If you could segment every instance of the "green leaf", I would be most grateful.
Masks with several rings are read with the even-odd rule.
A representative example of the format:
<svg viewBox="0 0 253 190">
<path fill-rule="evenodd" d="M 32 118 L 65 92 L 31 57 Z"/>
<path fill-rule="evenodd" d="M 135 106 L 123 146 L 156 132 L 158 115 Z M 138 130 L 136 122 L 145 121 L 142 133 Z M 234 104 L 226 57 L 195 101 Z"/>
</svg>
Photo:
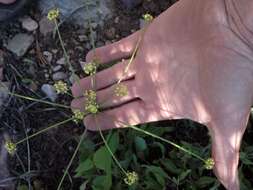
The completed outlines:
<svg viewBox="0 0 253 190">
<path fill-rule="evenodd" d="M 179 177 L 179 181 L 183 181 L 191 172 L 191 170 L 186 170 L 186 171 L 181 173 Z"/>
<path fill-rule="evenodd" d="M 18 185 L 17 190 L 28 190 L 28 187 L 25 185 Z"/>
<path fill-rule="evenodd" d="M 104 146 L 100 148 L 95 152 L 93 159 L 94 163 L 97 168 L 105 171 L 109 171 L 111 168 L 111 156 L 109 152 L 105 146 Z"/>
<path fill-rule="evenodd" d="M 137 152 L 141 152 L 146 150 L 147 149 L 147 145 L 145 140 L 143 138 L 136 136 L 135 139 L 135 147 Z"/>
<path fill-rule="evenodd" d="M 107 141 L 108 141 L 108 144 L 112 152 L 115 153 L 118 148 L 119 144 L 119 132 L 117 131 L 113 133 Z"/>
<path fill-rule="evenodd" d="M 202 188 L 207 187 L 212 184 L 216 181 L 216 179 L 211 177 L 205 176 L 203 177 L 202 177 L 196 182 L 199 187 Z"/>
<path fill-rule="evenodd" d="M 156 179 L 159 184 L 163 187 L 165 186 L 165 179 L 168 178 L 167 172 L 166 174 L 163 169 L 159 167 L 155 166 L 146 166 L 147 168 L 147 172 L 152 173 Z"/>
<path fill-rule="evenodd" d="M 74 176 L 78 177 L 82 176 L 84 172 L 85 172 L 93 168 L 94 166 L 92 160 L 88 158 L 88 159 L 83 162 L 81 162 L 76 170 L 76 173 L 78 173 Z"/>
<path fill-rule="evenodd" d="M 248 165 L 253 165 L 253 162 L 249 159 L 247 154 L 244 152 L 240 152 L 240 160 L 241 160 L 243 164 Z"/>
<path fill-rule="evenodd" d="M 89 181 L 88 180 L 86 181 L 80 186 L 79 190 L 86 190 L 87 185 Z"/>
<path fill-rule="evenodd" d="M 107 176 L 97 176 L 93 181 L 92 189 L 95 190 L 110 190 L 112 185 L 112 179 L 110 175 L 105 175 Z"/>
<path fill-rule="evenodd" d="M 168 159 L 165 159 L 161 160 L 162 165 L 166 168 L 164 169 L 166 169 L 170 172 L 174 174 L 179 175 L 182 171 L 181 169 L 177 168 L 177 166 L 171 161 L 173 160 Z"/>
</svg>

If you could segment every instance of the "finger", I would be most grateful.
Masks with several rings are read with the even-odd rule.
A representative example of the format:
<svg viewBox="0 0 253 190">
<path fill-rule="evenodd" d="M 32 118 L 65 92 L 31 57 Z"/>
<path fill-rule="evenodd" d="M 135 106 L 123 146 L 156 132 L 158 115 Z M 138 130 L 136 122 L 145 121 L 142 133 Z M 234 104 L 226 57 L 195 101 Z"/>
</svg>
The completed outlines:
<svg viewBox="0 0 253 190">
<path fill-rule="evenodd" d="M 121 59 L 130 57 L 130 56 L 133 52 L 135 48 L 137 43 L 140 36 L 140 32 L 135 32 L 135 33 L 119 41 L 112 44 L 107 45 L 96 49 L 89 52 L 88 53 L 86 57 L 86 62 L 90 62 L 94 59 L 98 59 L 100 63 L 107 63 Z"/>
<path fill-rule="evenodd" d="M 123 128 L 127 126 L 128 125 L 136 125 L 140 124 L 154 121 L 161 120 L 161 116 L 152 110 L 148 110 L 142 100 L 137 100 L 123 105 L 119 107 L 109 110 L 104 111 L 99 113 L 95 116 L 93 115 L 89 115 L 85 117 L 84 121 L 84 125 L 90 130 L 95 131 L 99 130 L 99 127 L 102 130 L 106 130 L 116 128 Z"/>
<path fill-rule="evenodd" d="M 121 83 L 121 87 L 123 85 L 127 90 L 127 95 L 120 97 L 122 96 L 117 96 L 115 93 L 115 89 L 117 85 L 111 86 L 110 87 L 97 92 L 97 103 L 98 103 L 100 108 L 102 109 L 106 109 L 116 107 L 138 98 L 137 89 L 136 89 L 134 80 L 128 80 L 130 81 L 125 81 Z M 71 105 L 72 109 L 78 109 L 82 111 L 85 111 L 84 108 L 86 98 L 83 97 L 83 98 L 74 99 Z"/>
<path fill-rule="evenodd" d="M 135 60 L 132 62 L 127 72 L 128 73 L 125 73 L 125 69 L 127 66 L 129 62 L 129 60 L 123 60 L 123 61 L 119 63 L 114 65 L 110 68 L 109 68 L 97 73 L 95 76 L 96 83 L 95 86 L 95 90 L 99 90 L 100 89 L 105 88 L 116 83 L 121 79 L 126 80 L 131 78 L 134 77 L 135 73 L 136 73 L 135 68 Z M 90 89 L 92 89 L 91 81 L 91 77 L 86 77 L 73 85 L 71 89 L 74 97 L 79 97 L 83 96 L 84 91 Z"/>
</svg>

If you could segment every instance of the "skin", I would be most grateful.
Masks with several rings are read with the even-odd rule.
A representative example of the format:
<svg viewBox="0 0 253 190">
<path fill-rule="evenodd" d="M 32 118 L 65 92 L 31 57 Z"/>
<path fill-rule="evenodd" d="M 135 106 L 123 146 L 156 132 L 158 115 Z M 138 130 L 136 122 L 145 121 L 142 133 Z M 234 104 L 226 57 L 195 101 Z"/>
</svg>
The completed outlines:
<svg viewBox="0 0 253 190">
<path fill-rule="evenodd" d="M 137 42 L 140 37 L 140 32 L 136 32 L 130 36 L 115 43 L 96 49 L 95 53 L 102 65 L 116 60 L 120 63 L 96 74 L 97 101 L 102 104 L 103 111 L 97 114 L 97 123 L 103 130 L 122 127 L 122 123 L 128 123 L 134 125 L 155 121 L 184 118 L 192 119 L 206 125 L 210 132 L 212 140 L 212 155 L 215 161 L 215 167 L 214 172 L 223 185 L 229 190 L 239 190 L 238 167 L 239 152 L 242 136 L 245 131 L 252 103 L 253 87 L 252 83 L 253 79 L 253 34 L 252 11 L 253 6 L 251 0 L 234 1 L 230 0 L 181 0 L 159 16 L 149 25 L 144 35 L 136 56 L 123 82 L 128 88 L 129 94 L 124 97 L 117 97 L 113 95 L 113 84 L 123 76 L 123 71 L 129 61 L 118 61 L 129 58 L 133 52 Z M 75 98 L 72 102 L 73 109 L 83 109 L 84 102 L 83 91 L 91 88 L 90 77 L 81 80 L 80 84 L 73 84 L 72 91 Z M 84 118 L 84 125 L 91 130 L 98 130 L 94 117 L 89 115 Z M 90 63 L 94 58 L 94 50 L 87 54 L 86 60 Z"/>
</svg>

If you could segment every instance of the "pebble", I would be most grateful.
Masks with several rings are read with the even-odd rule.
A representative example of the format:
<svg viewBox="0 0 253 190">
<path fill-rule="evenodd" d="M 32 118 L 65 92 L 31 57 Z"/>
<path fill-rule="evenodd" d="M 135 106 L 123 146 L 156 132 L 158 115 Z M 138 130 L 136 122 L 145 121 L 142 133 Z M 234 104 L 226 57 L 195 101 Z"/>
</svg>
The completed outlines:
<svg viewBox="0 0 253 190">
<path fill-rule="evenodd" d="M 55 72 L 59 71 L 60 69 L 61 71 L 62 66 L 60 65 L 58 65 L 52 68 L 54 69 L 51 69 Z"/>
<path fill-rule="evenodd" d="M 96 43 L 96 47 L 101 47 L 105 45 L 105 43 L 101 41 L 99 41 Z"/>
<path fill-rule="evenodd" d="M 20 19 L 22 24 L 22 28 L 23 28 L 28 31 L 30 32 L 35 31 L 38 27 L 38 23 L 30 17 L 28 16 L 25 17 L 21 19 Z"/>
<path fill-rule="evenodd" d="M 147 24 L 146 23 L 144 19 L 139 19 L 139 25 L 140 29 L 145 28 L 143 27 Z"/>
<path fill-rule="evenodd" d="M 121 0 L 121 1 L 126 8 L 130 9 L 134 8 L 139 5 L 142 1 L 143 0 Z"/>
<path fill-rule="evenodd" d="M 0 66 L 1 68 L 4 64 L 4 55 L 3 51 L 0 50 Z"/>
<path fill-rule="evenodd" d="M 114 19 L 114 23 L 117 24 L 119 23 L 120 19 L 121 18 L 117 17 Z"/>
<path fill-rule="evenodd" d="M 0 85 L 0 108 L 4 103 L 4 102 L 8 97 L 9 96 L 7 92 L 8 92 L 10 85 L 10 83 L 8 82 L 2 82 Z"/>
<path fill-rule="evenodd" d="M 85 35 L 79 35 L 78 37 L 80 42 L 83 42 L 88 41 L 88 37 Z"/>
<path fill-rule="evenodd" d="M 57 98 L 57 94 L 53 86 L 49 84 L 43 84 L 41 88 L 42 92 L 44 92 L 50 100 L 54 102 Z"/>
<path fill-rule="evenodd" d="M 16 35 L 11 39 L 9 40 L 6 48 L 15 54 L 19 57 L 22 57 L 27 51 L 32 44 L 34 40 L 34 37 L 31 35 L 29 35 L 24 33 L 20 33 Z"/>
<path fill-rule="evenodd" d="M 48 51 L 44 51 L 43 54 L 44 55 L 46 59 L 49 64 L 52 62 L 53 57 L 52 53 Z"/>
<path fill-rule="evenodd" d="M 66 62 L 64 57 L 60 58 L 59 60 L 57 60 L 56 64 L 61 65 L 66 65 Z"/>
<path fill-rule="evenodd" d="M 110 28 L 105 31 L 105 33 L 106 37 L 110 40 L 114 39 L 115 37 L 116 31 L 117 30 L 113 27 Z"/>
<path fill-rule="evenodd" d="M 54 30 L 55 26 L 54 22 L 48 20 L 48 19 L 46 16 L 44 17 L 39 21 L 40 33 L 44 35 L 45 36 L 52 33 Z"/>
<path fill-rule="evenodd" d="M 58 73 L 54 73 L 52 77 L 54 81 L 63 80 L 67 78 L 68 77 L 66 73 L 62 72 L 56 72 Z"/>
<path fill-rule="evenodd" d="M 4 80 L 3 79 L 3 69 L 4 68 L 0 67 L 0 81 Z"/>
<path fill-rule="evenodd" d="M 3 70 L 4 60 L 3 53 L 0 49 L 0 81 L 4 80 L 3 79 Z"/>
</svg>

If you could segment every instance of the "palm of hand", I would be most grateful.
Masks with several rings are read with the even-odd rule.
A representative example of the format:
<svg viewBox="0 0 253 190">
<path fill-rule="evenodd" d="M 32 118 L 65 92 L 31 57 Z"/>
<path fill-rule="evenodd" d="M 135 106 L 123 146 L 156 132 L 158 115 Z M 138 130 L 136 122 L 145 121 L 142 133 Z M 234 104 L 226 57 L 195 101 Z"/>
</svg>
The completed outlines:
<svg viewBox="0 0 253 190">
<path fill-rule="evenodd" d="M 96 86 L 98 97 L 98 102 L 102 103 L 104 110 L 97 116 L 100 127 L 106 129 L 120 127 L 125 123 L 134 125 L 154 121 L 179 118 L 188 118 L 207 125 L 210 131 L 213 144 L 213 156 L 215 160 L 215 171 L 217 176 L 226 187 L 231 190 L 239 189 L 237 170 L 240 144 L 246 125 L 252 101 L 252 76 L 250 49 L 229 29 L 224 9 L 220 2 L 203 3 L 199 2 L 197 7 L 192 1 L 181 1 L 161 15 L 147 28 L 137 54 L 132 63 L 126 76 L 122 74 L 129 61 L 122 61 L 112 67 L 97 74 L 97 82 Z M 96 49 L 96 54 L 103 63 L 130 57 L 141 34 L 138 32 L 112 45 Z M 82 90 L 91 88 L 89 77 L 81 80 L 81 88 L 76 83 L 72 89 L 74 96 L 80 97 L 72 101 L 72 107 L 80 109 L 83 103 Z M 114 87 L 110 86 L 114 84 L 124 76 L 123 84 L 128 87 L 128 95 L 124 97 L 118 97 L 112 96 Z M 92 116 L 86 116 L 84 122 L 89 129 L 97 130 Z M 94 59 L 92 51 L 87 56 L 87 61 Z"/>
</svg>

